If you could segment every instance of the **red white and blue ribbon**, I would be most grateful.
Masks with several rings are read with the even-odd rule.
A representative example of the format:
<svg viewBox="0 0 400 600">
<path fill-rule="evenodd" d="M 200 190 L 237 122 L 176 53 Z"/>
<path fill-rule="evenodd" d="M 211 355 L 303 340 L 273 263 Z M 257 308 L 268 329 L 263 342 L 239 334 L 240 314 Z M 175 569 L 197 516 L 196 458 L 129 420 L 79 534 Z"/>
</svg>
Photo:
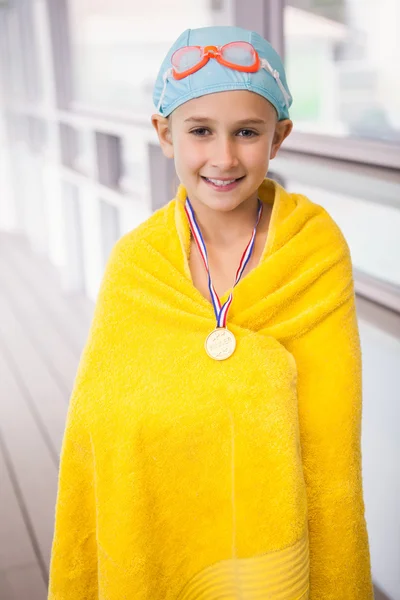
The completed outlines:
<svg viewBox="0 0 400 600">
<path fill-rule="evenodd" d="M 233 299 L 233 288 L 225 303 L 222 305 L 213 285 L 209 268 L 207 252 L 205 243 L 194 213 L 193 208 L 188 197 L 185 203 L 185 209 L 193 236 L 199 250 L 208 274 L 209 288 L 213 306 L 217 322 L 217 327 L 226 327 L 227 315 L 228 311 Z M 233 287 L 238 283 L 248 262 L 252 254 L 254 247 L 257 227 L 262 215 L 263 206 L 262 202 L 258 199 L 259 205 L 256 223 L 250 240 L 245 249 L 239 264 L 236 274 L 235 281 Z"/>
</svg>

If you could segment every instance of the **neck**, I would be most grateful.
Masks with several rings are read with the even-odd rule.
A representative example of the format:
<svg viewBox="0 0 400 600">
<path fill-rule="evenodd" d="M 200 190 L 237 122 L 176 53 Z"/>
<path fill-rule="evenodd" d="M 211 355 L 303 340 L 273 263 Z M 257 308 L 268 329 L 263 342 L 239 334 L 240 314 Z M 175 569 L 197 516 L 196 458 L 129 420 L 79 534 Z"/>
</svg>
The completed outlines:
<svg viewBox="0 0 400 600">
<path fill-rule="evenodd" d="M 196 219 L 206 245 L 225 248 L 233 245 L 240 240 L 249 238 L 256 222 L 258 211 L 258 196 L 257 192 L 252 197 L 242 203 L 233 210 L 225 212 L 212 209 L 199 202 L 190 200 L 196 217 Z"/>
</svg>

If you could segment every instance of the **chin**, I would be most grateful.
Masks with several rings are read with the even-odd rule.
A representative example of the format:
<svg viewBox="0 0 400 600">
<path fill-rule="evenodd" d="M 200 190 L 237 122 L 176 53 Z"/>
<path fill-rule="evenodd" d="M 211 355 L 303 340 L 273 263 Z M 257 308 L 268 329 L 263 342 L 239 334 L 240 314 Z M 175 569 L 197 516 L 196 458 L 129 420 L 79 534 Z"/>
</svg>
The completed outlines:
<svg viewBox="0 0 400 600">
<path fill-rule="evenodd" d="M 228 212 L 233 210 L 237 208 L 244 201 L 235 199 L 231 197 L 221 198 L 218 197 L 214 198 L 199 198 L 199 201 L 204 205 L 213 210 L 217 212 Z"/>
</svg>

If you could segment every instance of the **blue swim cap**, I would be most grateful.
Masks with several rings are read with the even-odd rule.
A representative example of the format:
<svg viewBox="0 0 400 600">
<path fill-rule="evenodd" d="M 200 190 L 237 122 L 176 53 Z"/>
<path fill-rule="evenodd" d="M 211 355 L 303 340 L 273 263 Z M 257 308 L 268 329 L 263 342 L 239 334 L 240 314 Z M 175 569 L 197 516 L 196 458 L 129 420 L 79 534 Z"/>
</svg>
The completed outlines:
<svg viewBox="0 0 400 600">
<path fill-rule="evenodd" d="M 285 71 L 280 57 L 270 44 L 261 36 L 257 33 L 243 28 L 230 26 L 214 26 L 195 29 L 188 29 L 181 34 L 169 50 L 160 68 L 155 84 L 153 94 L 153 101 L 159 114 L 166 117 L 180 105 L 194 98 L 217 92 L 236 90 L 249 90 L 262 96 L 274 106 L 278 114 L 278 121 L 289 118 L 288 110 L 292 103 L 290 92 L 287 84 Z M 187 46 L 222 46 L 228 43 L 237 41 L 248 42 L 255 48 L 264 66 L 254 73 L 244 72 L 224 66 L 214 59 L 210 59 L 201 69 L 177 81 L 172 75 L 171 57 L 177 49 Z"/>
</svg>

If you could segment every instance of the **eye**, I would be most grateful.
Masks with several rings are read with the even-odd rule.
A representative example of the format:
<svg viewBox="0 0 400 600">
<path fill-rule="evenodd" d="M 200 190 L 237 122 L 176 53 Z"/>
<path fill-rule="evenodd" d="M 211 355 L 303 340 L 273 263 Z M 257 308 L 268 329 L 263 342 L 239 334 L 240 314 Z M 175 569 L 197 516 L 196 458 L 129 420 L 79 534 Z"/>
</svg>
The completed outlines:
<svg viewBox="0 0 400 600">
<path fill-rule="evenodd" d="M 191 131 L 190 133 L 195 135 L 199 137 L 205 137 L 204 132 L 208 132 L 209 131 L 207 128 L 201 127 L 202 128 L 198 128 Z"/>
<path fill-rule="evenodd" d="M 248 135 L 243 135 L 239 137 L 241 137 L 250 138 L 256 136 L 258 136 L 258 133 L 252 130 L 248 129 L 241 129 L 239 133 L 245 132 Z"/>
</svg>

